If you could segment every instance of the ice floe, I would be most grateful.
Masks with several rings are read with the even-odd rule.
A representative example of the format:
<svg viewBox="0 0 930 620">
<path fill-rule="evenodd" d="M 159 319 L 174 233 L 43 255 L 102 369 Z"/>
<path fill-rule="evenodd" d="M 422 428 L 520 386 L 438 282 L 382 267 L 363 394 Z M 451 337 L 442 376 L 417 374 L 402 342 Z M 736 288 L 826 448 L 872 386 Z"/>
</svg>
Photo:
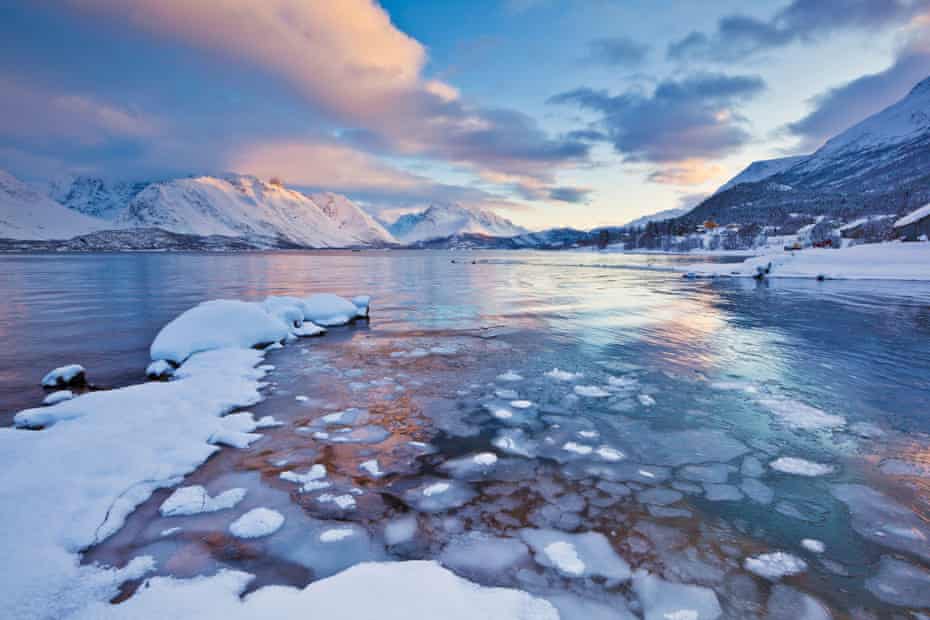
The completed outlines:
<svg viewBox="0 0 930 620">
<path fill-rule="evenodd" d="M 776 551 L 745 559 L 744 568 L 753 573 L 770 580 L 776 581 L 783 577 L 799 574 L 807 570 L 807 564 L 801 559 L 786 552 Z"/>
<path fill-rule="evenodd" d="M 239 538 L 255 538 L 269 536 L 281 528 L 285 520 L 284 516 L 276 510 L 262 507 L 258 507 L 247 512 L 231 523 L 229 527 L 230 533 Z"/>
<path fill-rule="evenodd" d="M 512 370 L 508 370 L 508 371 L 497 376 L 497 381 L 508 382 L 518 382 L 524 380 L 523 376 Z"/>
<path fill-rule="evenodd" d="M 428 479 L 417 487 L 410 489 L 403 494 L 404 500 L 418 511 L 431 513 L 444 511 L 461 506 L 469 501 L 475 496 L 475 492 L 470 485 L 464 482 L 455 480 Z"/>
<path fill-rule="evenodd" d="M 801 546 L 812 553 L 821 554 L 825 552 L 826 548 L 825 544 L 821 540 L 806 538 L 801 540 Z"/>
<path fill-rule="evenodd" d="M 887 556 L 882 556 L 877 574 L 866 580 L 866 588 L 882 601 L 893 605 L 917 608 L 923 608 L 930 607 L 930 572 L 923 568 L 902 560 Z"/>
<path fill-rule="evenodd" d="M 591 398 L 604 398 L 608 397 L 612 394 L 598 385 L 576 385 L 574 388 L 574 393 L 580 396 Z"/>
<path fill-rule="evenodd" d="M 306 473 L 299 473 L 295 471 L 286 471 L 279 474 L 280 479 L 299 484 L 301 492 L 307 493 L 326 488 L 330 486 L 329 482 L 325 480 L 327 473 L 325 466 L 321 464 L 315 464 Z"/>
<path fill-rule="evenodd" d="M 595 576 L 603 577 L 611 581 L 625 581 L 631 576 L 629 564 L 618 555 L 603 534 L 596 532 L 586 532 L 578 534 L 570 534 L 556 530 L 540 529 L 522 529 L 520 533 L 522 540 L 532 548 L 536 562 L 543 566 L 552 568 L 565 577 L 576 578 Z"/>
<path fill-rule="evenodd" d="M 562 370 L 556 367 L 545 373 L 545 376 L 551 379 L 562 382 L 569 382 L 578 380 L 583 377 L 583 373 L 575 373 Z"/>
<path fill-rule="evenodd" d="M 644 611 L 644 620 L 715 620 L 720 617 L 722 612 L 716 595 L 712 589 L 702 587 L 669 582 L 640 569 L 633 577 L 633 589 Z"/>
<path fill-rule="evenodd" d="M 242 488 L 229 489 L 215 496 L 211 497 L 203 486 L 195 485 L 177 488 L 161 505 L 159 511 L 163 517 L 189 515 L 214 512 L 235 507 L 246 496 L 246 489 Z"/>
<path fill-rule="evenodd" d="M 769 467 L 777 471 L 784 473 L 808 477 L 817 477 L 830 474 L 835 471 L 835 467 L 831 465 L 819 463 L 796 457 L 781 457 L 770 462 Z"/>
<path fill-rule="evenodd" d="M 505 571 L 528 561 L 530 556 L 527 546 L 521 540 L 494 536 L 479 532 L 469 532 L 454 538 L 445 547 L 439 557 L 439 561 L 445 566 L 461 574 L 468 576 L 498 576 Z"/>
<path fill-rule="evenodd" d="M 907 553 L 915 554 L 930 561 L 930 527 L 908 507 L 871 488 L 856 484 L 842 484 L 833 486 L 831 492 L 834 497 L 847 505 L 851 516 L 853 529 L 862 536 L 880 545 Z"/>
<path fill-rule="evenodd" d="M 801 429 L 808 430 L 841 428 L 846 425 L 846 420 L 841 416 L 827 413 L 819 409 L 798 401 L 785 399 L 761 399 L 759 402 L 790 426 Z"/>
</svg>

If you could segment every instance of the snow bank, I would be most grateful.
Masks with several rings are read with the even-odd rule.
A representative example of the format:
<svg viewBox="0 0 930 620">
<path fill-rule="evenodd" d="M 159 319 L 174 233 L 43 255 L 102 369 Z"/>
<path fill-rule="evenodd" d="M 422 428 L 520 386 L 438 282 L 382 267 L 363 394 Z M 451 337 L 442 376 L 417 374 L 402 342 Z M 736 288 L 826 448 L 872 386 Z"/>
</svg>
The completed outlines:
<svg viewBox="0 0 930 620">
<path fill-rule="evenodd" d="M 816 278 L 821 276 L 828 279 L 930 280 L 930 243 L 912 242 L 913 243 L 890 242 L 886 243 L 860 245 L 839 249 L 809 249 L 793 252 L 781 252 L 754 257 L 738 264 L 703 263 L 680 266 L 678 270 L 703 276 L 721 276 L 750 277 L 756 275 L 758 267 L 764 267 L 771 262 L 772 266 L 770 278 Z"/>
<path fill-rule="evenodd" d="M 4 601 L 4 615 L 13 618 L 61 618 L 95 600 L 106 600 L 117 593 L 117 585 L 127 578 L 142 576 L 151 563 L 141 558 L 122 571 L 79 564 L 77 553 L 117 532 L 131 511 L 159 488 L 173 486 L 219 449 L 208 441 L 218 431 L 225 430 L 225 412 L 260 401 L 259 386 L 265 371 L 256 368 L 263 356 L 260 351 L 239 349 L 196 354 L 178 369 L 177 378 L 169 382 L 151 382 L 115 390 L 88 393 L 54 406 L 20 412 L 15 419 L 18 425 L 47 427 L 37 433 L 0 427 L 0 522 L 4 523 L 0 536 L 0 600 Z"/>
<path fill-rule="evenodd" d="M 355 297 L 352 301 L 333 294 L 323 293 L 312 295 L 305 299 L 305 319 L 322 326 L 333 326 L 346 324 L 358 318 L 367 317 L 370 299 L 366 296 Z"/>
<path fill-rule="evenodd" d="M 243 572 L 223 570 L 214 576 L 183 580 L 161 577 L 152 578 L 133 597 L 117 606 L 101 601 L 77 617 L 81 620 L 103 619 L 161 620 L 165 617 L 241 620 L 256 618 L 306 618 L 311 611 L 313 617 L 331 620 L 353 620 L 365 618 L 384 620 L 418 620 L 422 619 L 467 620 L 490 618 L 497 620 L 558 620 L 558 613 L 550 603 L 517 590 L 482 587 L 458 577 L 433 561 L 358 564 L 332 577 L 315 582 L 303 589 L 280 586 L 267 586 L 240 598 L 253 577 Z"/>
</svg>

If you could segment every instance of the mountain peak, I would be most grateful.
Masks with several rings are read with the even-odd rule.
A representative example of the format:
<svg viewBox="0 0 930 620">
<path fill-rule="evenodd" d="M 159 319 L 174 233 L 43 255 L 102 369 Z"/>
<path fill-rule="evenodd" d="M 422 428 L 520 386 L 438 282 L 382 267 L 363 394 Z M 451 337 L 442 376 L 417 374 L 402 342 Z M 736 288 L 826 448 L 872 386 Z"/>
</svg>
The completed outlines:
<svg viewBox="0 0 930 620">
<path fill-rule="evenodd" d="M 439 203 L 431 205 L 423 211 L 402 215 L 388 228 L 394 237 L 405 244 L 469 233 L 489 236 L 508 237 L 525 234 L 527 230 L 514 224 L 509 220 L 491 212 L 467 207 L 456 203 Z"/>
</svg>

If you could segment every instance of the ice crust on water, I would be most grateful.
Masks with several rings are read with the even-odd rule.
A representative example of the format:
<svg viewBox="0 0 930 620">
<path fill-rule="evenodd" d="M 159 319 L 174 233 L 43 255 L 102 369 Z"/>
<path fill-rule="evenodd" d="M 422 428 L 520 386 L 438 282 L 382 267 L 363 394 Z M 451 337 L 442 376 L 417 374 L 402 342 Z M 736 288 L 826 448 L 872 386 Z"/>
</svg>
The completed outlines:
<svg viewBox="0 0 930 620">
<path fill-rule="evenodd" d="M 882 556 L 877 574 L 866 580 L 866 588 L 882 601 L 894 605 L 917 608 L 923 608 L 930 607 L 930 572 L 923 568 L 902 560 L 887 556 Z"/>
<path fill-rule="evenodd" d="M 245 572 L 222 570 L 213 576 L 183 580 L 166 577 L 154 577 L 130 599 L 116 606 L 104 600 L 86 609 L 75 620 L 162 620 L 166 617 L 187 618 L 207 617 L 228 620 L 251 620 L 255 618 L 305 618 L 311 610 L 314 617 L 336 620 L 375 618 L 386 620 L 421 619 L 472 620 L 480 618 L 499 620 L 559 620 L 558 612 L 549 602 L 518 590 L 482 587 L 461 578 L 431 560 L 358 564 L 334 576 L 314 582 L 302 589 L 280 586 L 268 586 L 242 596 L 253 577 Z M 411 612 L 411 601 L 416 601 L 415 614 Z"/>
<path fill-rule="evenodd" d="M 574 393 L 580 396 L 591 398 L 605 398 L 611 395 L 611 393 L 599 386 L 593 385 L 576 385 L 574 388 Z"/>
<path fill-rule="evenodd" d="M 295 471 L 286 471 L 279 474 L 280 479 L 299 484 L 302 492 L 307 493 L 326 488 L 330 486 L 329 482 L 324 480 L 327 474 L 325 466 L 321 464 L 315 464 L 306 472 L 301 474 Z"/>
<path fill-rule="evenodd" d="M 512 370 L 508 370 L 508 371 L 497 376 L 497 380 L 503 382 L 515 382 L 522 381 L 524 377 Z"/>
<path fill-rule="evenodd" d="M 826 549 L 825 545 L 822 541 L 814 539 L 806 538 L 801 540 L 801 545 L 807 550 L 813 553 L 819 554 L 823 553 Z"/>
<path fill-rule="evenodd" d="M 776 581 L 785 576 L 800 574 L 807 570 L 807 564 L 801 559 L 786 552 L 776 551 L 777 552 L 766 553 L 747 559 L 744 563 L 744 568 L 753 573 L 770 580 Z"/>
<path fill-rule="evenodd" d="M 255 538 L 268 536 L 274 533 L 283 526 L 285 519 L 281 513 L 270 508 L 258 507 L 245 513 L 230 524 L 229 531 L 235 536 L 241 538 Z"/>
<path fill-rule="evenodd" d="M 564 576 L 574 578 L 597 576 L 613 581 L 624 581 L 630 578 L 630 566 L 614 550 L 605 536 L 597 532 L 588 532 L 577 534 L 570 534 L 556 530 L 542 529 L 524 529 L 519 532 L 522 540 L 532 548 L 536 562 L 543 566 L 552 568 Z"/>
<path fill-rule="evenodd" d="M 743 499 L 743 493 L 736 486 L 725 484 L 720 484 L 704 483 L 705 498 L 710 501 L 738 501 Z"/>
<path fill-rule="evenodd" d="M 545 376 L 556 381 L 567 382 L 575 381 L 583 377 L 583 373 L 574 373 L 562 370 L 556 367 L 545 373 Z"/>
<path fill-rule="evenodd" d="M 214 512 L 235 507 L 246 496 L 246 488 L 236 488 L 230 489 L 211 497 L 203 486 L 194 485 L 177 488 L 160 506 L 159 511 L 163 516 L 174 516 L 189 515 Z"/>
<path fill-rule="evenodd" d="M 835 467 L 831 465 L 823 464 L 796 457 L 781 457 L 769 463 L 769 467 L 777 471 L 784 473 L 808 477 L 816 477 L 828 475 L 835 471 Z"/>
<path fill-rule="evenodd" d="M 789 425 L 804 430 L 832 429 L 844 427 L 847 421 L 841 416 L 828 413 L 799 401 L 784 399 L 769 399 L 760 399 L 760 403 Z"/>
<path fill-rule="evenodd" d="M 470 575 L 495 577 L 516 566 L 528 562 L 530 556 L 527 546 L 518 539 L 498 537 L 478 532 L 469 532 L 453 539 L 443 550 L 438 559 L 445 566 L 463 575 Z"/>
<path fill-rule="evenodd" d="M 771 488 L 755 478 L 745 478 L 740 485 L 740 490 L 754 502 L 765 505 L 772 503 L 774 499 L 774 492 Z"/>
<path fill-rule="evenodd" d="M 640 569 L 633 577 L 633 589 L 644 611 L 644 620 L 716 620 L 722 613 L 717 597 L 713 590 L 703 587 L 669 582 Z"/>
<path fill-rule="evenodd" d="M 778 584 L 773 587 L 768 603 L 768 620 L 832 620 L 832 616 L 827 608 L 815 598 L 789 586 Z"/>
<path fill-rule="evenodd" d="M 832 487 L 831 492 L 835 498 L 847 505 L 851 516 L 853 529 L 862 536 L 883 546 L 907 553 L 916 554 L 926 560 L 930 560 L 930 527 L 909 508 L 873 489 L 862 485 L 852 484 L 841 484 Z"/>
<path fill-rule="evenodd" d="M 398 517 L 386 523 L 384 529 L 384 538 L 386 544 L 392 546 L 407 543 L 413 540 L 416 534 L 418 527 L 417 519 L 415 514 L 409 514 L 404 516 Z"/>
<path fill-rule="evenodd" d="M 42 379 L 40 384 L 44 387 L 64 387 L 84 382 L 85 378 L 85 368 L 78 364 L 71 364 L 52 369 Z"/>
<path fill-rule="evenodd" d="M 430 479 L 416 487 L 408 490 L 403 495 L 404 501 L 418 511 L 430 513 L 441 512 L 464 505 L 475 496 L 475 491 L 467 483 L 456 480 Z"/>
</svg>

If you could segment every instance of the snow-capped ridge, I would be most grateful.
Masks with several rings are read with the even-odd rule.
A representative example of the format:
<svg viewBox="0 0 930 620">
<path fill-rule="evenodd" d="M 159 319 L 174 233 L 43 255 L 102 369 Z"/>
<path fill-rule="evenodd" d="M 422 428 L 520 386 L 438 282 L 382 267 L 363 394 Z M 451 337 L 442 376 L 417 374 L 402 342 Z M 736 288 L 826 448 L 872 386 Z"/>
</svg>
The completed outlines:
<svg viewBox="0 0 930 620">
<path fill-rule="evenodd" d="M 59 204 L 21 181 L 5 171 L 0 170 L 0 238 L 15 239 L 34 239 L 38 240 L 65 239 L 99 230 L 106 227 L 106 223 L 101 220 L 73 211 Z"/>
<path fill-rule="evenodd" d="M 476 234 L 497 237 L 510 237 L 526 234 L 527 230 L 514 224 L 509 220 L 488 211 L 463 207 L 457 204 L 444 204 L 442 205 L 432 205 L 421 212 L 402 215 L 389 228 L 392 235 L 403 243 L 411 243 L 463 234 Z"/>
</svg>

